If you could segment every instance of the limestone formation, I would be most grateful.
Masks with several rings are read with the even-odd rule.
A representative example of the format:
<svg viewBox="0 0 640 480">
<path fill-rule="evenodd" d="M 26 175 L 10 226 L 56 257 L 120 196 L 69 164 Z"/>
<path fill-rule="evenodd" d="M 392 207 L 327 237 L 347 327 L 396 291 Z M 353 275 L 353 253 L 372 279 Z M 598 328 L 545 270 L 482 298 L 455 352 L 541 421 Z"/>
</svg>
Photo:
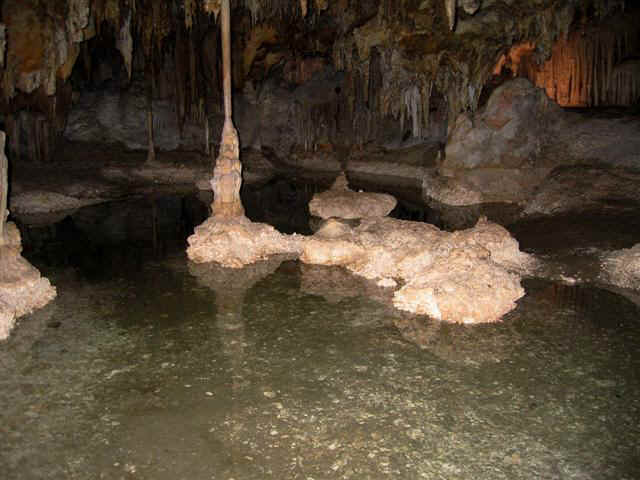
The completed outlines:
<svg viewBox="0 0 640 480">
<path fill-rule="evenodd" d="M 189 237 L 188 257 L 196 263 L 215 262 L 225 267 L 240 268 L 276 254 L 297 254 L 300 249 L 298 237 L 279 234 L 271 225 L 250 222 L 245 216 L 240 196 L 242 166 L 239 157 L 239 139 L 232 121 L 230 53 L 230 33 L 229 4 L 228 0 L 223 0 L 221 6 L 222 21 L 221 19 L 223 54 L 223 80 L 225 115 L 219 154 L 217 159 L 211 184 L 214 194 L 211 217 L 195 229 L 194 234 Z"/>
<path fill-rule="evenodd" d="M 475 117 L 465 114 L 460 115 L 452 126 L 447 142 L 445 158 L 438 170 L 426 175 L 423 182 L 424 197 L 450 205 L 467 205 L 485 202 L 520 202 L 528 197 L 551 169 L 550 165 L 541 164 L 538 160 L 544 142 L 550 139 L 547 129 L 560 115 L 559 109 L 549 100 L 541 89 L 536 89 L 527 79 L 517 79 L 506 83 L 494 91 L 487 104 Z"/>
<path fill-rule="evenodd" d="M 624 249 L 616 251 L 603 255 L 601 262 L 602 272 L 601 276 L 604 281 L 615 285 L 624 288 L 636 290 L 640 290 L 640 243 L 628 249 Z"/>
<path fill-rule="evenodd" d="M 343 172 L 336 180 L 333 185 L 328 191 L 316 194 L 309 204 L 309 209 L 311 214 L 324 219 L 334 217 L 346 219 L 350 219 L 372 217 L 383 217 L 388 215 L 397 203 L 396 199 L 392 196 L 387 194 L 363 192 L 355 192 L 349 189 L 346 177 Z"/>
<path fill-rule="evenodd" d="M 225 121 L 223 129 L 220 150 L 214 170 L 211 186 L 214 193 L 214 201 L 212 205 L 212 216 L 220 220 L 244 216 L 244 210 L 240 198 L 240 189 L 242 181 L 242 167 L 239 157 L 239 141 L 236 130 L 231 121 Z"/>
<path fill-rule="evenodd" d="M 4 150 L 5 136 L 4 132 L 0 132 L 0 340 L 6 339 L 14 326 L 17 318 L 44 306 L 55 297 L 56 291 L 45 277 L 41 277 L 40 272 L 21 256 L 21 239 L 19 231 L 13 222 L 6 223 L 7 214 L 8 162 Z"/>
<path fill-rule="evenodd" d="M 56 290 L 47 279 L 41 276 L 39 271 L 21 256 L 21 241 L 19 232 L 14 223 L 7 223 L 5 227 L 4 236 L 0 244 L 0 340 L 6 339 L 14 326 L 18 318 L 46 305 L 56 296 Z"/>
<path fill-rule="evenodd" d="M 504 314 L 515 308 L 515 302 L 525 294 L 519 282 L 521 274 L 533 266 L 531 257 L 519 251 L 518 244 L 504 228 L 483 219 L 472 229 L 451 233 L 439 230 L 433 225 L 386 218 L 363 218 L 359 225 L 353 228 L 330 219 L 313 237 L 304 242 L 300 260 L 305 263 L 327 265 L 341 265 L 356 274 L 375 281 L 380 285 L 395 286 L 400 282 L 403 286 L 394 293 L 393 304 L 400 309 L 427 315 L 438 320 L 466 323 L 481 323 L 498 321 Z"/>
<path fill-rule="evenodd" d="M 300 250 L 300 237 L 296 235 L 283 235 L 270 225 L 252 222 L 243 216 L 223 221 L 213 216 L 196 228 L 194 234 L 187 239 L 189 244 L 187 251 L 189 259 L 197 263 L 216 262 L 225 267 L 240 268 L 276 254 L 297 254 Z"/>
</svg>

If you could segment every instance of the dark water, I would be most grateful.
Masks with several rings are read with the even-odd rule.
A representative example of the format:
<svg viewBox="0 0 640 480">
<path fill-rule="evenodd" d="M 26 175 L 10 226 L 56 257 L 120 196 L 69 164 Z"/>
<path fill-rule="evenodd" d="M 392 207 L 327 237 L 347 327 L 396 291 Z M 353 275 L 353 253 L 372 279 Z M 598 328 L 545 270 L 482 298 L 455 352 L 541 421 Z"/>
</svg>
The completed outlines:
<svg viewBox="0 0 640 480">
<path fill-rule="evenodd" d="M 474 327 L 442 324 L 396 312 L 380 296 L 343 271 L 275 259 L 239 271 L 188 263 L 183 253 L 185 235 L 206 211 L 186 197 L 92 207 L 54 225 L 23 229 L 28 257 L 50 276 L 60 295 L 51 305 L 23 319 L 8 341 L 0 345 L 0 470 L 6 479 L 326 479 L 330 478 L 561 479 L 640 479 L 640 308 L 626 298 L 591 285 L 568 286 L 537 278 L 523 281 L 527 294 L 501 323 Z M 423 349 L 410 342 L 418 327 Z M 521 229 L 521 242 L 531 234 Z"/>
</svg>

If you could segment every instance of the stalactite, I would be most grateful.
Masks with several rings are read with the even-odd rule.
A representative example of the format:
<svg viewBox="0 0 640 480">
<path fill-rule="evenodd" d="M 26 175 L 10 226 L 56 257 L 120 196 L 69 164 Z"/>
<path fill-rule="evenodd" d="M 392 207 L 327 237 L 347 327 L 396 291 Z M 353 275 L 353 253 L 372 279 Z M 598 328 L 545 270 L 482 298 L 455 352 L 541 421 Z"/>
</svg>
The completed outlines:
<svg viewBox="0 0 640 480">
<path fill-rule="evenodd" d="M 414 85 L 404 92 L 404 109 L 403 117 L 406 113 L 407 118 L 411 123 L 411 130 L 413 137 L 420 138 L 422 131 L 422 100 L 420 90 Z"/>
<path fill-rule="evenodd" d="M 116 48 L 121 52 L 129 79 L 131 79 L 132 73 L 133 45 L 133 38 L 131 32 L 131 11 L 130 9 L 124 18 L 123 23 L 119 30 L 118 36 L 116 40 Z"/>
<path fill-rule="evenodd" d="M 633 95 L 640 85 L 640 71 L 624 73 L 625 69 L 621 67 L 627 58 L 640 51 L 640 38 L 637 34 L 636 26 L 640 18 L 636 16 L 619 16 L 612 19 L 605 25 L 584 28 L 573 32 L 567 36 L 558 38 L 551 50 L 550 58 L 541 64 L 536 63 L 534 56 L 534 44 L 521 44 L 513 47 L 508 55 L 514 74 L 527 77 L 538 86 L 544 88 L 548 96 L 563 106 L 592 106 L 629 105 L 638 100 Z"/>
</svg>

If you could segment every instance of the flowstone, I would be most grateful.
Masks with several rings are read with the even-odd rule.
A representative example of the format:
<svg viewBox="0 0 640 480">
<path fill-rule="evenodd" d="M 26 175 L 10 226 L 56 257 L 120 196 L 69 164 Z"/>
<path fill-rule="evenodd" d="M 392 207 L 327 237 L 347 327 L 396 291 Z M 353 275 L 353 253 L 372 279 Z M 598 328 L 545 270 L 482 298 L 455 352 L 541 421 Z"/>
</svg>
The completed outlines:
<svg viewBox="0 0 640 480">
<path fill-rule="evenodd" d="M 187 254 L 190 260 L 197 263 L 215 262 L 224 267 L 240 268 L 264 259 L 276 254 L 298 254 L 300 250 L 301 237 L 297 235 L 283 235 L 270 225 L 252 222 L 244 216 L 223 220 L 218 219 L 213 216 L 196 228 L 194 234 L 188 238 Z"/>
<path fill-rule="evenodd" d="M 351 219 L 369 217 L 383 217 L 389 214 L 397 204 L 397 200 L 391 195 L 379 193 L 360 192 L 356 192 L 349 189 L 346 177 L 343 172 L 336 180 L 331 188 L 327 191 L 315 195 L 309 204 L 309 208 L 311 215 L 326 219 L 333 217 L 347 219 Z"/>
<path fill-rule="evenodd" d="M 366 218 L 355 228 L 331 219 L 312 237 L 304 242 L 300 260 L 305 263 L 325 265 L 339 265 L 356 274 L 375 281 L 379 286 L 392 287 L 403 285 L 393 294 L 393 303 L 396 308 L 450 322 L 471 323 L 495 322 L 516 306 L 516 301 L 526 293 L 520 284 L 521 274 L 533 266 L 533 259 L 519 250 L 517 241 L 503 228 L 482 218 L 474 228 L 451 233 L 440 230 L 432 225 L 386 218 Z"/>
<path fill-rule="evenodd" d="M 19 231 L 13 222 L 5 224 L 4 237 L 0 243 L 0 341 L 8 337 L 18 318 L 44 306 L 56 296 L 56 290 L 46 278 L 42 277 L 39 271 L 21 256 L 21 240 Z"/>
</svg>

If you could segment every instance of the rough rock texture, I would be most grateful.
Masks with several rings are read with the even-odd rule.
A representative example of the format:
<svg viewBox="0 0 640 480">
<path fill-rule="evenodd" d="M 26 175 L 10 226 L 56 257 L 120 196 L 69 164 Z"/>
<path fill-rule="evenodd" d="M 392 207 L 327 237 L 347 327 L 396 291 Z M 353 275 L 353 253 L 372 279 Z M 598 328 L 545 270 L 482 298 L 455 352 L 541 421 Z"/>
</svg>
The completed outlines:
<svg viewBox="0 0 640 480">
<path fill-rule="evenodd" d="M 300 244 L 301 238 L 296 235 L 283 235 L 270 225 L 252 222 L 245 217 L 239 217 L 223 221 L 211 217 L 196 228 L 194 234 L 188 238 L 187 256 L 195 263 L 216 262 L 225 267 L 238 268 L 263 260 L 274 254 L 298 254 L 301 249 Z"/>
<path fill-rule="evenodd" d="M 19 231 L 14 223 L 8 223 L 5 230 L 3 242 L 0 242 L 0 340 L 6 339 L 18 318 L 44 306 L 56 296 L 56 291 L 47 279 L 41 276 L 39 271 L 21 256 L 21 243 Z"/>
<path fill-rule="evenodd" d="M 383 217 L 388 215 L 398 202 L 392 195 L 376 193 L 356 192 L 349 189 L 347 180 L 345 175 L 341 174 L 336 180 L 331 188 L 327 191 L 314 195 L 309 205 L 310 214 L 322 218 L 329 218 L 334 217 L 346 219 L 351 219 L 371 217 Z"/>
<path fill-rule="evenodd" d="M 242 165 L 239 159 L 239 141 L 237 133 L 230 118 L 225 122 L 223 130 L 220 151 L 216 161 L 213 177 L 211 180 L 211 186 L 214 193 L 214 200 L 212 206 L 212 216 L 218 220 L 235 218 L 244 216 L 244 209 L 240 197 L 240 191 L 242 180 Z"/>
<path fill-rule="evenodd" d="M 620 287 L 635 290 L 640 290 L 640 243 L 630 248 L 616 251 L 603 255 L 601 262 L 602 272 L 601 277 L 606 281 Z"/>
<path fill-rule="evenodd" d="M 449 255 L 439 258 L 430 264 L 426 272 L 413 279 L 394 294 L 394 304 L 397 308 L 420 314 L 426 314 L 434 319 L 469 324 L 499 321 L 503 315 L 515 308 L 515 302 L 525 294 L 520 284 L 520 276 L 509 272 L 497 264 L 490 261 L 490 255 L 486 249 L 466 246 L 462 248 L 454 248 Z"/>
<path fill-rule="evenodd" d="M 505 202 L 522 201 L 550 170 L 548 166 L 540 165 L 538 161 L 543 142 L 548 137 L 547 130 L 560 114 L 559 108 L 549 100 L 541 89 L 536 89 L 527 79 L 515 79 L 504 84 L 494 91 L 487 104 L 475 117 L 465 114 L 459 115 L 451 129 L 446 148 L 446 155 L 437 172 L 447 178 L 425 177 L 424 188 L 427 195 L 443 203 L 457 205 L 500 201 Z"/>
<path fill-rule="evenodd" d="M 357 227 L 352 228 L 344 223 L 330 220 L 312 237 L 304 243 L 301 261 L 310 264 L 341 265 L 356 274 L 377 281 L 379 285 L 396 286 L 399 280 L 404 284 L 394 295 L 393 303 L 397 308 L 428 315 L 436 319 L 453 322 L 476 323 L 497 321 L 503 315 L 515 307 L 515 301 L 525 294 L 520 284 L 520 273 L 530 268 L 533 261 L 529 256 L 519 251 L 517 241 L 503 228 L 482 218 L 473 229 L 451 233 L 444 232 L 429 224 L 397 220 L 389 218 L 364 218 Z"/>
</svg>

